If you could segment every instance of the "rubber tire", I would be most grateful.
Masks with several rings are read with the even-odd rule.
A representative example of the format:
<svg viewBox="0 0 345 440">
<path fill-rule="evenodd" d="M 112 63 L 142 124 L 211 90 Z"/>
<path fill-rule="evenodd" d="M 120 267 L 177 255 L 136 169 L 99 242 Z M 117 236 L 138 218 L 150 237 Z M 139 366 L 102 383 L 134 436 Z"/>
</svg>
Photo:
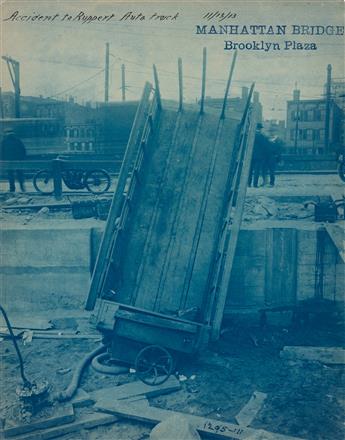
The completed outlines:
<svg viewBox="0 0 345 440">
<path fill-rule="evenodd" d="M 344 183 L 345 181 L 345 162 L 341 162 L 340 164 L 339 162 L 338 169 L 338 174 L 340 178 Z"/>
<path fill-rule="evenodd" d="M 111 183 L 111 178 L 107 171 L 106 171 L 102 169 L 93 169 L 95 170 L 91 170 L 86 173 L 84 181 L 85 182 L 85 186 L 89 192 L 93 193 L 94 194 L 103 194 L 109 190 Z M 107 181 L 106 188 L 102 191 L 101 192 L 97 191 L 93 191 L 89 186 L 87 182 L 87 180 L 94 172 L 98 173 L 102 173 Z"/>
<path fill-rule="evenodd" d="M 43 190 L 39 188 L 37 181 L 41 176 L 43 173 L 52 176 L 49 178 L 53 179 L 53 175 L 50 171 L 46 170 L 40 170 L 34 175 L 33 180 L 33 185 L 37 192 L 38 192 L 45 195 L 50 195 L 54 193 L 54 189 L 51 191 L 43 191 Z"/>
</svg>

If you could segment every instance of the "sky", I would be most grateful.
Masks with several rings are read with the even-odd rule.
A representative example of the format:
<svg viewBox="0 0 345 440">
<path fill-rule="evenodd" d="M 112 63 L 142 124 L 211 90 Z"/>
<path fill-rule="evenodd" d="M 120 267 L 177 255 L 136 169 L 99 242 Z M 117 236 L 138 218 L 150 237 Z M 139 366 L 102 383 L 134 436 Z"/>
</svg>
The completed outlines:
<svg viewBox="0 0 345 440">
<path fill-rule="evenodd" d="M 79 102 L 104 100 L 104 72 L 105 42 L 110 43 L 110 100 L 121 100 L 121 65 L 125 63 L 126 71 L 127 100 L 140 98 L 145 81 L 152 81 L 152 63 L 158 68 L 162 98 L 178 99 L 177 61 L 180 56 L 183 62 L 184 94 L 186 100 L 194 101 L 201 96 L 202 48 L 207 47 L 207 75 L 206 96 L 223 97 L 233 51 L 224 51 L 224 39 L 239 42 L 263 41 L 280 43 L 283 48 L 283 40 L 294 40 L 300 42 L 314 42 L 319 49 L 315 51 L 239 51 L 230 92 L 230 96 L 240 96 L 242 86 L 249 86 L 254 81 L 264 108 L 264 118 L 286 119 L 286 101 L 290 99 L 296 82 L 303 98 L 319 98 L 324 92 L 327 64 L 331 64 L 333 77 L 344 78 L 344 36 L 240 35 L 196 35 L 196 24 L 220 25 L 217 21 L 207 22 L 202 16 L 209 11 L 233 12 L 237 17 L 227 19 L 220 24 L 243 25 L 258 24 L 273 25 L 296 24 L 344 26 L 344 3 L 340 1 L 269 1 L 265 0 L 213 2 L 139 1 L 69 1 L 1 1 L 1 54 L 10 56 L 20 61 L 21 95 L 52 96 L 64 99 L 70 95 L 74 96 Z M 60 21 L 66 13 L 74 17 L 82 11 L 87 16 L 116 15 L 109 22 L 85 23 L 74 21 Z M 54 22 L 27 22 L 7 20 L 16 10 L 20 16 L 34 14 L 51 15 L 60 14 Z M 2 91 L 13 90 L 6 63 L 2 60 L 0 73 Z M 148 20 L 155 12 L 160 15 L 180 15 L 173 21 Z M 145 15 L 145 20 L 119 20 L 127 12 Z"/>
</svg>

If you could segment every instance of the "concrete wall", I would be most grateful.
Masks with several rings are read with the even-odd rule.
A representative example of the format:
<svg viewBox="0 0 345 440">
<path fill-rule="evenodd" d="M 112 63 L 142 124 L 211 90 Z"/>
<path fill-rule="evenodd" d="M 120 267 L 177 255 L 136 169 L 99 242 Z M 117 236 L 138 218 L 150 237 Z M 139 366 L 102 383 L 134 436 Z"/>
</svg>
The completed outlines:
<svg viewBox="0 0 345 440">
<path fill-rule="evenodd" d="M 36 229 L 2 229 L 1 234 L 1 265 L 0 270 L 1 304 L 8 310 L 17 311 L 44 310 L 60 308 L 78 308 L 83 306 L 88 290 L 90 275 L 90 263 L 91 229 L 87 228 L 56 229 L 52 230 L 35 228 Z"/>
<path fill-rule="evenodd" d="M 33 229 L 1 229 L 1 240 L 2 246 L 0 271 L 1 303 L 8 311 L 53 310 L 59 308 L 83 308 L 88 292 L 90 277 L 102 236 L 102 227 L 81 227 L 82 221 L 69 229 L 58 228 L 53 230 L 37 227 Z M 248 228 L 240 231 L 238 244 L 229 289 L 226 311 L 253 310 L 266 306 L 285 304 L 313 297 L 315 288 L 316 227 L 307 229 L 285 228 Z M 345 267 L 330 239 L 326 239 L 324 262 L 324 298 L 344 301 L 344 291 Z"/>
</svg>

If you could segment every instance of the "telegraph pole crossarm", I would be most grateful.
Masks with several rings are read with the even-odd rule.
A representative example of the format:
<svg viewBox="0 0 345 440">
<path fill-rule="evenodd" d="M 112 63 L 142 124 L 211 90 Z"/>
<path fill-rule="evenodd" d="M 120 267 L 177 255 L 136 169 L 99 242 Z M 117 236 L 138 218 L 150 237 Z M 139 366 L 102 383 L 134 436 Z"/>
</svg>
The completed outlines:
<svg viewBox="0 0 345 440">
<path fill-rule="evenodd" d="M 8 56 L 2 56 L 2 60 L 6 61 L 9 72 L 14 89 L 15 95 L 15 117 L 18 118 L 20 117 L 20 63 L 16 60 Z"/>
</svg>

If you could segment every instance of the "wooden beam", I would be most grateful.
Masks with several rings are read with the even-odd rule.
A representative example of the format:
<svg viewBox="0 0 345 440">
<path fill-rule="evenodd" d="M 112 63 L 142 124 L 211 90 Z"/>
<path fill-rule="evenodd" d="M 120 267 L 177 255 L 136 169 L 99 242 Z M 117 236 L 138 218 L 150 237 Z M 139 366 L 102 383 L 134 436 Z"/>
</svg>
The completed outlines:
<svg viewBox="0 0 345 440">
<path fill-rule="evenodd" d="M 159 82 L 158 74 L 157 69 L 155 65 L 153 65 L 153 69 L 155 88 L 155 97 L 156 95 L 158 109 L 161 110 L 162 106 L 161 101 L 161 96 Z"/>
<path fill-rule="evenodd" d="M 56 200 L 61 200 L 62 198 L 62 177 L 61 173 L 62 169 L 62 165 L 59 159 L 54 159 L 52 162 L 52 167 L 54 186 L 54 196 Z"/>
<path fill-rule="evenodd" d="M 106 261 L 109 255 L 109 251 L 111 250 L 112 236 L 114 232 L 114 227 L 117 218 L 120 214 L 123 202 L 123 196 L 128 176 L 132 166 L 135 155 L 139 135 L 143 120 L 149 103 L 149 99 L 152 88 L 151 83 L 146 83 L 142 95 L 135 117 L 121 168 L 117 185 L 113 198 L 102 240 L 97 257 L 93 273 L 89 292 L 86 304 L 86 310 L 93 310 L 100 288 L 103 277 L 106 267 Z"/>
<path fill-rule="evenodd" d="M 177 391 L 181 389 L 180 383 L 174 376 L 170 376 L 168 380 L 160 385 L 153 386 L 142 383 L 144 382 L 138 381 L 128 383 L 118 386 L 114 386 L 106 388 L 102 388 L 89 393 L 91 398 L 96 402 L 96 407 L 107 406 L 111 405 L 116 400 L 121 400 L 126 403 L 131 399 L 141 397 L 151 398 Z"/>
<path fill-rule="evenodd" d="M 206 86 L 206 75 L 207 55 L 207 49 L 205 48 L 203 48 L 203 57 L 202 76 L 202 84 L 201 93 L 200 110 L 200 114 L 203 114 L 204 112 L 204 105 Z"/>
<path fill-rule="evenodd" d="M 182 63 L 182 59 L 180 58 L 178 58 L 178 70 L 179 88 L 179 111 L 182 111 L 183 107 L 183 78 Z"/>
<path fill-rule="evenodd" d="M 242 159 L 238 166 L 237 174 L 235 177 L 234 195 L 229 204 L 228 221 L 227 239 L 225 241 L 223 257 L 224 261 L 220 276 L 219 292 L 215 292 L 215 309 L 212 321 L 212 339 L 218 339 L 220 332 L 227 295 L 233 261 L 235 253 L 242 217 L 244 201 L 247 188 L 250 167 L 255 135 L 256 123 L 256 110 L 254 107 L 250 114 L 248 111 L 248 120 L 246 119 L 245 123 L 249 123 L 248 132 L 245 131 L 242 139 L 243 145 L 240 151 Z M 233 210 L 234 202 L 237 205 L 232 219 L 231 214 Z M 248 99 L 250 101 L 254 87 L 254 83 L 251 88 L 251 92 Z"/>
<path fill-rule="evenodd" d="M 298 438 L 269 432 L 264 430 L 259 430 L 241 426 L 223 421 L 172 411 L 154 407 L 147 407 L 146 405 L 134 404 L 129 404 L 125 401 L 121 402 L 114 399 L 106 405 L 96 406 L 101 411 L 134 420 L 137 420 L 155 425 L 160 422 L 174 416 L 180 417 L 186 419 L 190 424 L 194 428 L 201 434 L 210 435 L 214 438 L 219 439 L 244 440 L 259 434 L 266 440 L 303 440 Z"/>
<path fill-rule="evenodd" d="M 237 57 L 237 49 L 234 53 L 230 69 L 227 83 L 224 96 L 223 105 L 221 115 L 221 119 L 223 119 L 225 118 L 225 114 L 228 96 L 231 83 L 234 70 Z"/>
</svg>

